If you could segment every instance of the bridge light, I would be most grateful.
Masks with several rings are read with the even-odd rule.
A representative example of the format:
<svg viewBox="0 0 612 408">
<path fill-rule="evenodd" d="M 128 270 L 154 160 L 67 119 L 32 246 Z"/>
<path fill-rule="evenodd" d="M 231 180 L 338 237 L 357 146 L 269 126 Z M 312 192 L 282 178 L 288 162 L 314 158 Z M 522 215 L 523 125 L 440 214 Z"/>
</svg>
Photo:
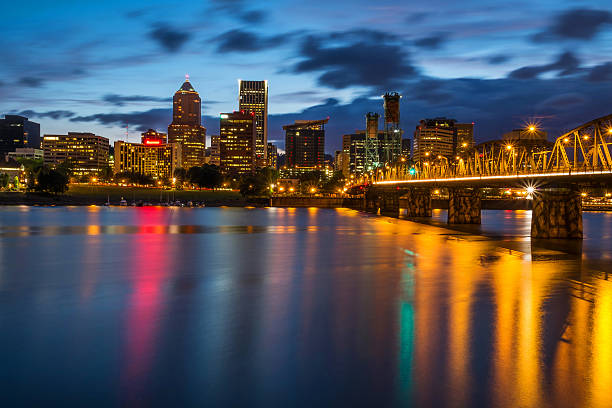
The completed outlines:
<svg viewBox="0 0 612 408">
<path fill-rule="evenodd" d="M 458 156 L 456 156 L 456 160 L 460 160 L 460 157 Z"/>
<path fill-rule="evenodd" d="M 526 189 L 527 193 L 531 195 L 532 194 L 535 192 L 535 187 L 531 186 L 528 186 Z"/>
<path fill-rule="evenodd" d="M 529 126 L 529 131 L 534 132 L 536 128 L 534 127 L 536 126 L 531 125 L 533 126 Z"/>
<path fill-rule="evenodd" d="M 279 189 L 280 192 L 283 192 L 285 188 L 282 186 L 280 186 Z"/>
<path fill-rule="evenodd" d="M 568 143 L 569 141 L 569 137 L 568 139 L 567 137 L 563 139 L 564 144 L 565 143 Z"/>
<path fill-rule="evenodd" d="M 587 193 L 586 192 L 582 192 L 581 195 L 582 197 L 586 197 L 587 195 Z"/>
<path fill-rule="evenodd" d="M 425 152 L 425 156 L 429 156 L 431 154 L 429 152 Z"/>
<path fill-rule="evenodd" d="M 610 128 L 606 131 L 610 134 L 612 134 L 612 128 Z"/>
<path fill-rule="evenodd" d="M 405 162 L 406 160 L 403 156 L 401 159 L 402 162 Z"/>
<path fill-rule="evenodd" d="M 588 140 L 589 139 L 589 135 L 584 135 L 583 138 L 584 140 Z"/>
<path fill-rule="evenodd" d="M 443 157 L 440 155 L 438 155 L 437 158 L 440 159 Z"/>
<path fill-rule="evenodd" d="M 463 142 L 462 145 L 462 147 L 467 147 L 467 143 L 465 142 Z"/>
<path fill-rule="evenodd" d="M 434 194 L 437 195 L 441 192 L 440 191 L 436 189 L 435 191 L 434 189 Z"/>
<path fill-rule="evenodd" d="M 512 148 L 512 145 L 508 145 L 510 144 L 506 145 L 506 149 L 509 150 L 513 149 Z"/>
<path fill-rule="evenodd" d="M 293 186 L 292 188 L 291 186 L 289 189 L 290 192 L 293 192 L 294 190 Z"/>
</svg>

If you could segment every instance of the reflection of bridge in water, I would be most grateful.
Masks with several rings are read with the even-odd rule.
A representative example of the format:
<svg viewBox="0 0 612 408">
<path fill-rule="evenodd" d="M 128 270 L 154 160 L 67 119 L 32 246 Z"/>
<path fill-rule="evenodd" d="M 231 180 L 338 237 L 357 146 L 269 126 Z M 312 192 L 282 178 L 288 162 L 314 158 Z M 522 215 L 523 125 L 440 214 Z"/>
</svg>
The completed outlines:
<svg viewBox="0 0 612 408">
<path fill-rule="evenodd" d="M 586 187 L 602 187 L 612 184 L 612 114 L 588 122 L 558 137 L 551 150 L 538 150 L 523 146 L 501 143 L 486 144 L 467 155 L 455 157 L 454 161 L 442 156 L 411 164 L 400 162 L 377 170 L 360 181 L 364 184 L 357 187 L 365 192 L 362 210 L 390 215 L 399 215 L 400 197 L 409 217 L 431 217 L 431 189 L 444 188 L 449 190 L 448 223 L 453 224 L 479 224 L 481 220 L 481 189 L 493 187 L 523 187 L 534 197 L 531 232 L 533 238 L 582 238 L 582 209 L 580 189 Z"/>
</svg>

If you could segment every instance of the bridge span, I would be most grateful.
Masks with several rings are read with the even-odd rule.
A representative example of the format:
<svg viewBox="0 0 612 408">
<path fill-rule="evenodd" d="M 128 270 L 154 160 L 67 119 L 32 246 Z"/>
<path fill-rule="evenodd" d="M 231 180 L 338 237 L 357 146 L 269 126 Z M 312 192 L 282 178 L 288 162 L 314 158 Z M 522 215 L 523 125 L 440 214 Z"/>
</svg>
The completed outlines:
<svg viewBox="0 0 612 408">
<path fill-rule="evenodd" d="M 551 149 L 538 149 L 502 142 L 486 144 L 463 156 L 456 156 L 454 160 L 440 156 L 415 163 L 399 161 L 365 175 L 353 186 L 353 191 L 363 193 L 363 210 L 389 215 L 398 215 L 401 203 L 408 217 L 431 217 L 431 189 L 447 189 L 449 198 L 448 224 L 479 224 L 481 220 L 481 188 L 524 187 L 533 201 L 531 234 L 533 238 L 564 238 L 579 239 L 583 238 L 582 221 L 582 202 L 581 191 L 585 188 L 612 188 L 612 114 L 584 123 L 558 137 Z"/>
</svg>

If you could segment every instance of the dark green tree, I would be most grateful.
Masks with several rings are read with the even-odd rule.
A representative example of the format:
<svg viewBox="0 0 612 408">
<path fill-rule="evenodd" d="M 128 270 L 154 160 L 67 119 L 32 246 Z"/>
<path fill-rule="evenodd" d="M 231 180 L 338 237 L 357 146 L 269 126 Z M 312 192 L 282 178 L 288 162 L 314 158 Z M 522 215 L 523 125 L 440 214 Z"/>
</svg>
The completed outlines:
<svg viewBox="0 0 612 408">
<path fill-rule="evenodd" d="M 64 194 L 68 189 L 69 177 L 61 171 L 44 166 L 37 174 L 37 179 L 36 190 L 56 194 Z"/>
</svg>

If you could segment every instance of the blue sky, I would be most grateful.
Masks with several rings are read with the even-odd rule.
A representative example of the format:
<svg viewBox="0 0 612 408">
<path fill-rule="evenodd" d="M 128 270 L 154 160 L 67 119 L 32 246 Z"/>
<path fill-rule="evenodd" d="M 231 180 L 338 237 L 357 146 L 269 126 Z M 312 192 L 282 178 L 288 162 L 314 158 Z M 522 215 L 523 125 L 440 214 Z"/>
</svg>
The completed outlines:
<svg viewBox="0 0 612 408">
<path fill-rule="evenodd" d="M 312 119 L 330 116 L 327 135 L 327 152 L 339 148 L 342 134 L 362 128 L 366 111 L 382 111 L 380 95 L 388 90 L 402 93 L 402 126 L 409 136 L 420 118 L 443 116 L 476 123 L 477 140 L 488 140 L 535 118 L 553 135 L 589 120 L 610 113 L 612 89 L 612 7 L 608 1 L 454 1 L 430 0 L 426 2 L 388 1 L 278 1 L 252 2 L 233 0 L 167 2 L 157 1 L 116 1 L 94 2 L 25 0 L 4 5 L 0 42 L 3 60 L 0 66 L 0 113 L 26 113 L 41 124 L 41 132 L 91 131 L 114 140 L 125 138 L 125 122 L 130 124 L 131 141 L 136 139 L 143 128 L 165 129 L 171 118 L 171 97 L 188 73 L 203 102 L 204 123 L 210 134 L 218 132 L 218 114 L 237 108 L 237 79 L 269 79 L 270 89 L 269 109 L 270 119 L 269 139 L 285 144 L 281 126 L 298 118 Z"/>
</svg>

